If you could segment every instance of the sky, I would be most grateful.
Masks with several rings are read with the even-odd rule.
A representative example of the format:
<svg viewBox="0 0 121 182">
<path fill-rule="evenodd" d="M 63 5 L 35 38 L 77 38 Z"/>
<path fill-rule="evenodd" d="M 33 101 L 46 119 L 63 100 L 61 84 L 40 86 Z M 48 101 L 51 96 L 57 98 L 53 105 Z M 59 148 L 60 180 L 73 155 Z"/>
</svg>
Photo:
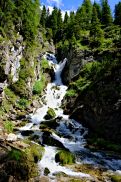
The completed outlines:
<svg viewBox="0 0 121 182">
<path fill-rule="evenodd" d="M 40 0 L 41 2 L 41 4 L 43 4 L 47 6 L 55 6 L 59 8 L 60 8 L 60 9 L 65 11 L 66 10 L 73 11 L 77 10 L 78 7 L 82 4 L 83 0 Z M 109 3 L 113 14 L 115 5 L 116 4 L 120 1 L 118 0 L 108 0 Z M 100 0 L 95 1 L 98 2 L 100 2 Z M 94 0 L 92 0 L 93 3 Z"/>
</svg>

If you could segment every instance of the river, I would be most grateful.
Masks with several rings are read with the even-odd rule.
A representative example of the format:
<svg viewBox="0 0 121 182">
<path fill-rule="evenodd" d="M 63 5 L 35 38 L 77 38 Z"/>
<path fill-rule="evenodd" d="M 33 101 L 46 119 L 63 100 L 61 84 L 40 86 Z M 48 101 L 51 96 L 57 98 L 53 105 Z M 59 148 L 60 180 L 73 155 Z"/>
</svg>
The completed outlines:
<svg viewBox="0 0 121 182">
<path fill-rule="evenodd" d="M 56 57 L 54 55 L 46 53 L 47 54 L 43 56 L 48 60 L 50 66 L 52 66 L 54 70 L 55 74 L 55 79 L 52 83 L 48 83 L 46 90 L 45 88 L 45 93 L 42 97 L 41 102 L 42 100 L 42 107 L 36 110 L 36 112 L 29 115 L 30 121 L 27 125 L 21 128 L 21 130 L 36 130 L 36 134 L 39 136 L 41 145 L 44 145 L 45 151 L 41 161 L 40 160 L 38 164 L 41 170 L 41 175 L 44 175 L 44 171 L 47 167 L 48 168 L 50 173 L 47 175 L 53 180 L 56 173 L 62 172 L 70 176 L 76 176 L 82 178 L 88 178 L 92 179 L 93 177 L 88 174 L 73 171 L 73 170 L 67 167 L 62 166 L 58 163 L 55 162 L 55 156 L 59 149 L 57 146 L 48 145 L 47 141 L 43 140 L 44 133 L 39 130 L 41 124 L 45 123 L 49 123 L 49 121 L 44 119 L 45 115 L 46 115 L 49 108 L 51 108 L 55 111 L 56 115 L 56 117 L 55 121 L 57 124 L 57 126 L 52 126 L 52 131 L 50 135 L 49 134 L 48 139 L 46 135 L 46 139 L 49 140 L 49 137 L 55 139 L 53 140 L 57 141 L 63 145 L 65 149 L 67 149 L 71 152 L 76 156 L 76 162 L 80 164 L 91 164 L 97 167 L 100 167 L 105 168 L 108 170 L 116 171 L 120 172 L 121 168 L 121 159 L 116 158 L 109 155 L 103 152 L 93 152 L 86 148 L 85 149 L 86 141 L 85 136 L 87 135 L 88 131 L 88 129 L 84 127 L 78 122 L 73 119 L 69 119 L 69 115 L 64 115 L 63 110 L 61 106 L 62 101 L 65 95 L 67 90 L 67 86 L 63 85 L 61 78 L 61 73 L 65 65 L 67 60 L 65 58 L 62 63 L 57 63 Z"/>
</svg>

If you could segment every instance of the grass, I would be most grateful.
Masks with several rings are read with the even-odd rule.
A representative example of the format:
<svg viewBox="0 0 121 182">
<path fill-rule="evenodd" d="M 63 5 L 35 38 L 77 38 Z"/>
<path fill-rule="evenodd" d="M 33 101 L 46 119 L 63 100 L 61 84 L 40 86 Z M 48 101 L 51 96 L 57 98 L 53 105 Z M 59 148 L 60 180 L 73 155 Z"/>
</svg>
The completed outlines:
<svg viewBox="0 0 121 182">
<path fill-rule="evenodd" d="M 42 69 L 45 69 L 50 68 L 49 64 L 47 60 L 43 58 L 41 61 L 41 65 Z"/>
<path fill-rule="evenodd" d="M 4 124 L 4 128 L 7 133 L 12 133 L 14 128 L 14 124 L 10 121 L 5 121 Z"/>
</svg>

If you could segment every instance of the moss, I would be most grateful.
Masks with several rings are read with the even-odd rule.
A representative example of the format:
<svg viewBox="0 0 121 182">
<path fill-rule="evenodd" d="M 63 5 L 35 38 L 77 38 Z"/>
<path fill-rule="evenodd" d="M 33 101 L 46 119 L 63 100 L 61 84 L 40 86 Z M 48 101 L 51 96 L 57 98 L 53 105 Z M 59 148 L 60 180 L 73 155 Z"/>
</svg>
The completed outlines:
<svg viewBox="0 0 121 182">
<path fill-rule="evenodd" d="M 39 145 L 35 144 L 31 144 L 31 146 L 25 150 L 25 152 L 27 156 L 28 160 L 30 160 L 36 162 L 39 160 L 41 160 L 44 150 L 44 148 Z"/>
<path fill-rule="evenodd" d="M 112 182 L 121 182 L 121 175 L 115 175 L 111 177 Z"/>
<path fill-rule="evenodd" d="M 66 151 L 62 150 L 58 152 L 55 157 L 56 162 L 58 162 L 63 165 L 67 164 L 71 164 L 75 163 L 75 156 L 71 153 L 68 151 Z"/>
<path fill-rule="evenodd" d="M 33 94 L 41 94 L 45 87 L 46 83 L 46 81 L 44 75 L 41 75 L 41 79 L 36 81 L 33 87 Z"/>
<path fill-rule="evenodd" d="M 47 115 L 45 117 L 46 120 L 52 119 L 56 117 L 56 114 L 54 110 L 55 109 L 49 108 L 47 112 Z"/>
<path fill-rule="evenodd" d="M 32 158 L 29 158 L 28 153 L 23 152 L 25 151 L 14 150 L 14 149 L 8 153 L 8 158 L 6 162 L 4 168 L 6 172 L 7 170 L 7 174 L 10 175 L 15 176 L 16 179 L 20 181 L 23 180 L 29 180 L 30 178 L 38 176 L 38 170 L 37 165 L 34 163 L 35 162 L 30 159 Z"/>
</svg>

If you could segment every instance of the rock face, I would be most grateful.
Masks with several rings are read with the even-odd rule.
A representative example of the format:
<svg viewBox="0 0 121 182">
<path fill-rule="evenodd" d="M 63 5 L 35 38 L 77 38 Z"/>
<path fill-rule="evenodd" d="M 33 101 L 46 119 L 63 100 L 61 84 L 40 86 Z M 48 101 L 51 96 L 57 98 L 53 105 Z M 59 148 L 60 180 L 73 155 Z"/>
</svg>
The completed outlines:
<svg viewBox="0 0 121 182">
<path fill-rule="evenodd" d="M 66 65 L 62 73 L 62 79 L 65 84 L 67 84 L 73 80 L 75 80 L 78 76 L 82 67 L 87 63 L 90 62 L 94 61 L 93 54 L 90 50 L 83 50 L 74 49 L 70 50 L 70 51 L 67 56 L 67 60 L 68 60 Z"/>
<path fill-rule="evenodd" d="M 103 70 L 102 74 L 98 75 L 98 77 L 95 76 L 95 80 L 91 82 L 90 86 L 88 87 L 83 91 L 80 90 L 77 95 L 76 95 L 72 97 L 67 96 L 63 104 L 64 105 L 66 114 L 70 114 L 71 118 L 75 118 L 77 120 L 81 122 L 89 128 L 92 133 L 97 135 L 98 136 L 115 143 L 120 144 L 121 144 L 121 139 L 120 141 L 121 135 L 121 69 L 120 58 L 119 61 L 115 64 L 109 63 L 109 65 L 107 69 Z M 83 74 L 82 77 L 84 76 Z"/>
<path fill-rule="evenodd" d="M 11 80 L 14 84 L 14 82 L 18 81 L 19 77 L 20 61 L 22 57 L 24 47 L 23 44 L 23 40 L 22 35 L 21 37 L 18 33 L 16 40 L 8 41 L 3 41 L 0 46 L 1 51 L 0 58 L 1 63 L 0 68 L 0 82 L 6 81 L 5 80 L 9 77 L 11 77 Z"/>
</svg>

